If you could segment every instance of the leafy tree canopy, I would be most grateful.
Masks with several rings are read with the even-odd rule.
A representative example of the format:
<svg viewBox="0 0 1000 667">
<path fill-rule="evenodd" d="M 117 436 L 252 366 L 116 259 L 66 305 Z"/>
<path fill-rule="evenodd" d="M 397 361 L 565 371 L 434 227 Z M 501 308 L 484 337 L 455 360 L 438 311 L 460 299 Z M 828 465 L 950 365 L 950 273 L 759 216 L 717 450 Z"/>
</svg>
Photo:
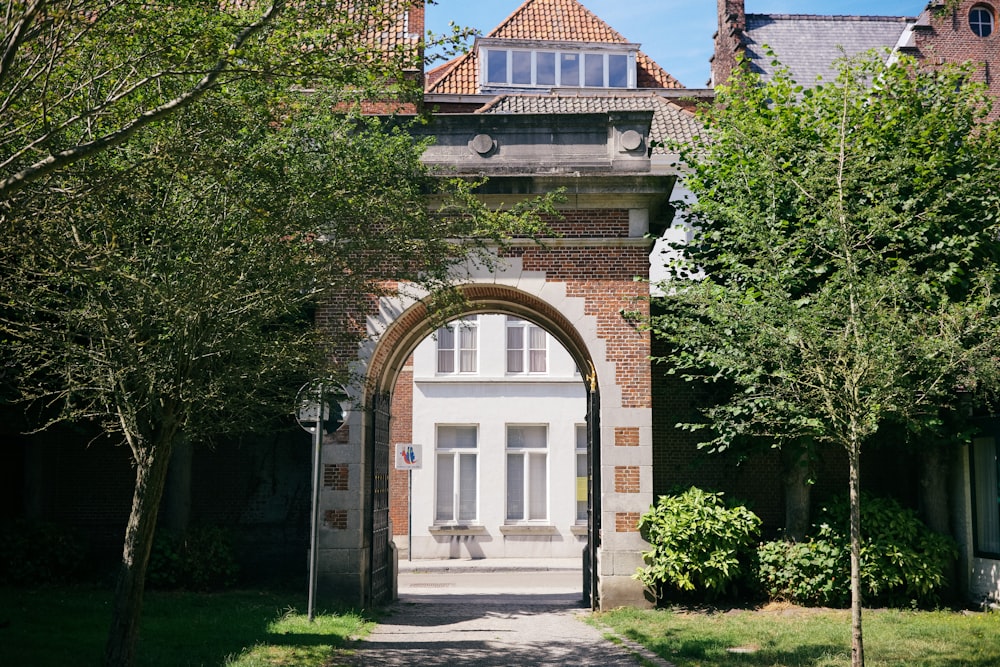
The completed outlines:
<svg viewBox="0 0 1000 667">
<path fill-rule="evenodd" d="M 948 67 L 927 73 L 905 58 L 889 66 L 875 57 L 843 64 L 838 82 L 809 89 L 797 85 L 783 72 L 765 85 L 746 73 L 720 92 L 716 107 L 705 114 L 706 133 L 683 154 L 692 171 L 685 181 L 697 199 L 686 211 L 694 230 L 694 242 L 679 248 L 653 330 L 671 344 L 670 367 L 690 379 L 709 382 L 719 390 L 720 403 L 705 412 L 705 421 L 690 428 L 710 428 L 709 446 L 725 449 L 742 436 L 763 436 L 783 443 L 802 437 L 841 444 L 871 435 L 888 418 L 917 430 L 936 425 L 941 409 L 954 409 L 963 394 L 988 399 L 996 386 L 997 260 L 1000 256 L 1000 187 L 994 177 L 1000 158 L 996 125 L 982 123 L 989 106 L 982 87 L 970 81 L 966 68 Z"/>
</svg>

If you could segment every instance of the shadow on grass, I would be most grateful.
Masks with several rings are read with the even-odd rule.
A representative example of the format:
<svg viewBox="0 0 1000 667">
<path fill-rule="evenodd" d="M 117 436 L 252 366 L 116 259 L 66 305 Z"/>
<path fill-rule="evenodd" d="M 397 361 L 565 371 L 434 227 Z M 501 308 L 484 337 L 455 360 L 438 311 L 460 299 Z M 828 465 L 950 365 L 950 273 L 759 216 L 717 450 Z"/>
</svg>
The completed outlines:
<svg viewBox="0 0 1000 667">
<path fill-rule="evenodd" d="M 146 596 L 141 622 L 138 664 L 142 667 L 182 667 L 186 665 L 223 665 L 248 649 L 263 645 L 310 648 L 342 646 L 348 640 L 348 631 L 339 625 L 337 614 L 318 616 L 315 627 L 294 611 L 305 607 L 304 595 L 282 591 L 235 591 L 219 593 L 194 593 L 149 591 Z M 100 665 L 111 616 L 111 592 L 103 588 L 76 586 L 69 587 L 30 589 L 0 589 L 0 624 L 7 623 L 0 631 L 0 665 L 29 665 L 39 667 Z"/>
</svg>

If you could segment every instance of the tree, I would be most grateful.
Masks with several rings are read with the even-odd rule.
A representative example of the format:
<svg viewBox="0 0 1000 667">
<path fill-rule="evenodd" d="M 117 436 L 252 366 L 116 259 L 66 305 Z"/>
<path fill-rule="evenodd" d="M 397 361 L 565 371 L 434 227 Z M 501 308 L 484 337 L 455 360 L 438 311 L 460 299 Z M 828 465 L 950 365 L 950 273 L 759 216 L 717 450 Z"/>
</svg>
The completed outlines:
<svg viewBox="0 0 1000 667">
<path fill-rule="evenodd" d="M 230 14 L 205 10 L 201 3 L 142 4 L 114 3 L 91 12 L 86 2 L 13 4 L 27 16 L 15 30 L 7 26 L 3 77 L 15 82 L 3 116 L 16 119 L 4 137 L 3 162 L 9 188 L 0 192 L 0 213 L 8 224 L 0 249 L 0 341 L 5 359 L 15 365 L 21 397 L 38 415 L 39 427 L 62 420 L 95 420 L 129 446 L 136 476 L 105 659 L 108 665 L 133 665 L 146 569 L 171 450 L 180 437 L 199 443 L 221 433 L 243 432 L 292 408 L 294 390 L 308 377 L 343 372 L 343 350 L 361 334 L 348 319 L 317 326 L 311 317 L 317 303 L 335 299 L 347 315 L 364 313 L 372 298 L 408 281 L 433 290 L 447 285 L 457 267 L 506 236 L 540 229 L 540 218 L 529 208 L 494 214 L 477 205 L 469 183 L 432 178 L 418 161 L 424 147 L 400 128 L 345 113 L 345 101 L 395 84 L 405 94 L 405 59 L 368 61 L 370 14 L 360 21 L 355 14 L 296 7 L 296 13 Z M 427 210 L 427 194 L 444 197 L 448 215 Z M 248 26 L 260 26 L 235 48 L 220 48 Z M 46 48 L 53 62 L 39 60 Z"/>
<path fill-rule="evenodd" d="M 412 0 L 336 0 L 332 3 L 238 2 L 205 3 L 198 0 L 135 3 L 125 0 L 8 0 L 0 24 L 0 111 L 6 125 L 0 136 L 0 202 L 25 185 L 74 162 L 127 141 L 133 135 L 188 106 L 204 94 L 240 81 L 268 79 L 286 84 L 336 85 L 341 95 L 355 98 L 376 90 L 383 95 L 390 87 L 401 97 L 405 92 L 405 73 L 422 67 L 421 36 L 405 35 L 404 12 L 415 4 Z M 459 30 L 449 40 L 460 40 L 465 34 Z"/>
<path fill-rule="evenodd" d="M 920 435 L 939 428 L 944 414 L 958 419 L 967 400 L 990 401 L 997 385 L 998 305 L 1000 197 L 998 127 L 983 122 L 989 106 L 981 86 L 970 81 L 967 68 L 947 67 L 925 72 L 905 57 L 890 65 L 875 56 L 842 63 L 836 83 L 804 90 L 782 72 L 767 84 L 745 71 L 738 74 L 707 113 L 705 137 L 683 154 L 692 171 L 686 182 L 697 199 L 688 212 L 695 227 L 695 241 L 681 249 L 660 303 L 664 313 L 652 319 L 653 332 L 670 343 L 666 361 L 687 380 L 713 385 L 717 402 L 703 411 L 703 422 L 686 426 L 705 434 L 706 446 L 723 449 L 744 438 L 767 439 L 779 446 L 808 441 L 843 446 L 849 461 L 851 512 L 852 664 L 863 665 L 859 558 L 860 453 L 864 444 L 888 422 Z"/>
</svg>

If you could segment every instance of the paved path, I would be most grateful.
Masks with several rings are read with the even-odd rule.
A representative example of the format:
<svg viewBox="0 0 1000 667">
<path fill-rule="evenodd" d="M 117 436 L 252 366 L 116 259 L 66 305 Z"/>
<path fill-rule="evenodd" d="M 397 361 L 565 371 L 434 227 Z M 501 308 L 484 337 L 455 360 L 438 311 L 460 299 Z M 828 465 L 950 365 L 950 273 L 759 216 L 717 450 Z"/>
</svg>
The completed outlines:
<svg viewBox="0 0 1000 667">
<path fill-rule="evenodd" d="M 582 607 L 582 576 L 576 561 L 552 562 L 550 569 L 538 570 L 538 560 L 531 564 L 513 562 L 497 566 L 497 561 L 443 561 L 400 563 L 399 601 L 390 606 L 385 617 L 366 639 L 355 644 L 349 664 L 357 666 L 514 666 L 635 667 L 641 663 L 630 651 L 605 639 L 601 631 L 583 622 L 580 616 L 590 612 Z"/>
</svg>

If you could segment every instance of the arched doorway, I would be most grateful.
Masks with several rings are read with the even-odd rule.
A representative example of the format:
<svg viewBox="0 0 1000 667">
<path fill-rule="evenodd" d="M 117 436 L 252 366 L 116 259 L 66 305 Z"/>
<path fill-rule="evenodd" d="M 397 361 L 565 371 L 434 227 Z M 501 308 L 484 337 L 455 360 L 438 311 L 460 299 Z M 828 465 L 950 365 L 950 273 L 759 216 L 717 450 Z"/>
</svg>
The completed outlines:
<svg viewBox="0 0 1000 667">
<path fill-rule="evenodd" d="M 374 355 L 368 400 L 372 407 L 367 447 L 370 452 L 374 473 L 372 477 L 369 521 L 371 538 L 370 554 L 371 604 L 387 602 L 393 589 L 393 554 L 390 549 L 390 478 L 394 451 L 391 423 L 396 418 L 412 418 L 397 402 L 395 408 L 403 414 L 393 415 L 390 408 L 393 404 L 390 393 L 403 371 L 402 365 L 412 352 L 440 322 L 420 303 L 412 305 L 386 331 L 377 349 L 391 351 L 387 356 Z M 590 472 L 599 468 L 600 429 L 599 390 L 593 363 L 579 333 L 563 315 L 539 299 L 516 289 L 498 286 L 468 285 L 461 289 L 467 305 L 456 319 L 467 322 L 477 316 L 485 316 L 487 325 L 489 316 L 507 316 L 508 320 L 529 322 L 544 329 L 568 354 L 579 372 L 575 379 L 581 386 L 580 402 L 583 406 L 583 436 L 585 440 L 586 506 L 583 540 L 584 597 L 587 603 L 597 605 L 597 570 L 589 565 L 595 561 L 600 532 L 600 494 L 594 483 L 600 479 Z M 498 526 L 477 521 L 475 526 L 451 526 L 442 529 L 436 540 L 464 540 L 467 549 L 478 542 L 497 554 L 496 541 L 531 539 L 523 534 L 507 538 L 506 531 L 529 533 L 543 526 Z M 474 468 L 477 454 L 470 453 L 460 458 L 472 459 Z M 473 546 L 471 554 L 482 554 L 485 550 Z M 424 459 L 432 455 L 425 448 Z M 447 426 L 448 432 L 458 427 Z M 424 330 L 424 337 L 416 336 Z"/>
<path fill-rule="evenodd" d="M 559 116 L 438 116 L 425 130 L 437 138 L 424 157 L 429 166 L 441 165 L 448 173 L 486 174 L 491 178 L 476 192 L 487 206 L 499 208 L 558 189 L 566 194 L 549 239 L 515 239 L 498 248 L 489 266 L 470 266 L 460 279 L 466 313 L 497 312 L 522 318 L 543 327 L 565 347 L 580 370 L 590 401 L 587 423 L 592 475 L 591 603 L 604 607 L 648 605 L 641 586 L 633 577 L 647 546 L 637 531 L 638 518 L 652 504 L 652 397 L 649 332 L 636 325 L 632 314 L 648 312 L 648 286 L 635 278 L 649 275 L 651 245 L 669 220 L 669 198 L 675 177 L 651 173 L 647 150 L 627 148 L 620 139 L 629 131 L 647 136 L 651 114 L 643 111 Z M 358 407 L 334 442 L 324 443 L 319 552 L 319 596 L 333 596 L 358 604 L 375 604 L 391 594 L 392 577 L 388 575 L 388 505 L 383 499 L 388 480 L 390 400 L 394 383 L 416 345 L 441 323 L 417 294 L 376 299 L 364 321 L 370 340 L 358 350 L 352 399 Z M 481 154 L 469 148 L 480 134 L 492 138 L 503 150 Z M 563 150 L 570 145 L 574 160 L 567 163 Z M 337 314 L 332 310 L 318 315 L 333 320 Z"/>
</svg>

